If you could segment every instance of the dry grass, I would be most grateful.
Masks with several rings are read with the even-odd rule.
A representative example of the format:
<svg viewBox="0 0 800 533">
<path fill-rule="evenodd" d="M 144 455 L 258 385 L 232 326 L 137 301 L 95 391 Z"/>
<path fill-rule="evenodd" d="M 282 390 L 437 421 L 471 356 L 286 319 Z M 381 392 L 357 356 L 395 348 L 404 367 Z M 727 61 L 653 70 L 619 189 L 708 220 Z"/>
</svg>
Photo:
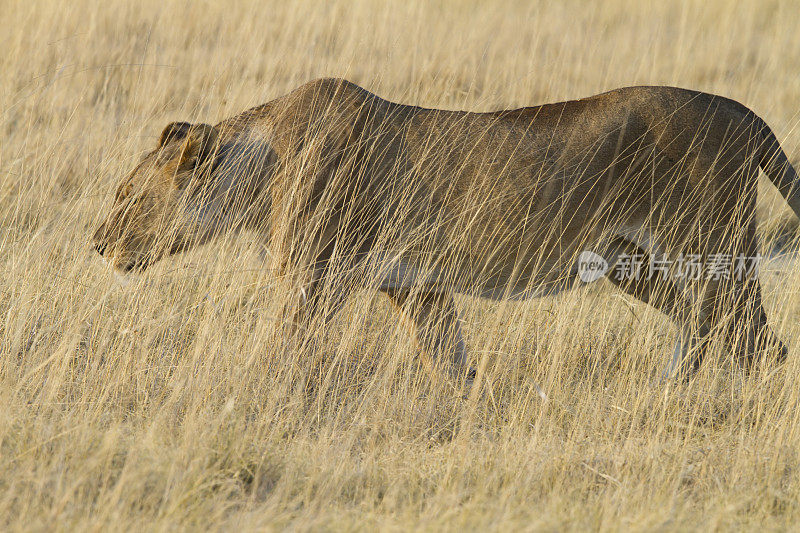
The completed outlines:
<svg viewBox="0 0 800 533">
<path fill-rule="evenodd" d="M 446 382 L 418 367 L 415 349 L 382 295 L 358 294 L 329 331 L 317 332 L 321 350 L 299 353 L 286 348 L 273 317 L 283 293 L 257 261 L 246 236 L 163 262 L 127 287 L 118 286 L 90 250 L 88 239 L 108 205 L 113 186 L 169 120 L 218 120 L 284 93 L 313 77 L 344 76 L 389 99 L 422 105 L 481 110 L 581 97 L 625 84 L 671 84 L 728 95 L 750 106 L 771 124 L 789 154 L 798 154 L 797 106 L 800 101 L 800 16 L 789 2 L 602 2 L 430 3 L 421 1 L 305 3 L 103 2 L 80 0 L 56 8 L 49 2 L 14 2 L 3 7 L 0 67 L 0 272 L 0 513 L 3 529 L 265 528 L 334 529 L 628 529 L 791 528 L 800 518 L 800 393 L 797 276 L 790 268 L 768 272 L 765 298 L 772 325 L 792 349 L 786 371 L 744 379 L 724 364 L 710 363 L 693 385 L 652 385 L 672 350 L 676 329 L 656 311 L 622 297 L 608 286 L 521 304 L 459 298 L 471 351 L 484 370 L 488 393 L 464 402 Z M 772 188 L 764 186 L 760 209 L 764 232 L 783 226 L 787 210 Z M 298 384 L 305 379 L 317 384 L 310 398 Z"/>
</svg>

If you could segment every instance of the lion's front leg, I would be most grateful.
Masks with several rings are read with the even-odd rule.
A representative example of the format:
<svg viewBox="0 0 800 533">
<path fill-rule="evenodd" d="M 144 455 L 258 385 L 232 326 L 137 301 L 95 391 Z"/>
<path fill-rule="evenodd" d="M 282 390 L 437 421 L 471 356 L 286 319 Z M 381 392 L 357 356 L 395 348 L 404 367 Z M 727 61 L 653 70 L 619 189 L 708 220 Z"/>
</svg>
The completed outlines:
<svg viewBox="0 0 800 533">
<path fill-rule="evenodd" d="M 330 264 L 324 259 L 318 259 L 314 266 L 299 270 L 287 276 L 286 289 L 288 293 L 284 299 L 282 322 L 290 331 L 289 335 L 300 341 L 302 346 L 326 330 L 336 313 L 344 307 L 349 295 L 347 280 L 343 279 L 331 272 Z"/>
<path fill-rule="evenodd" d="M 453 298 L 450 294 L 434 292 L 415 292 L 403 289 L 385 291 L 389 298 L 407 321 L 418 345 L 436 364 L 444 366 L 452 377 L 458 382 L 463 382 L 468 389 L 472 386 L 477 372 L 468 364 L 467 351 Z"/>
</svg>

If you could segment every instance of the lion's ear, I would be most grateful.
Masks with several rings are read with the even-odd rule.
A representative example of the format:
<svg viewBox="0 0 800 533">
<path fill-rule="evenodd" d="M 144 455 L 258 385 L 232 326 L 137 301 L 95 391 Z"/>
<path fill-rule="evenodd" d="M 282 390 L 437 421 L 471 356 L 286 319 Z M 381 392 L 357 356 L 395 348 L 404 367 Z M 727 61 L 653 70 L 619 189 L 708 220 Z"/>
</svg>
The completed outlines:
<svg viewBox="0 0 800 533">
<path fill-rule="evenodd" d="M 185 138 L 189 130 L 193 126 L 189 123 L 185 122 L 172 122 L 164 128 L 161 134 L 159 142 L 159 147 L 163 147 L 171 141 L 177 140 Z"/>
<path fill-rule="evenodd" d="M 184 122 L 174 122 L 167 125 L 162 132 L 159 141 L 159 146 L 163 147 L 173 141 L 182 141 L 180 155 L 180 160 L 179 164 L 183 166 L 193 160 L 195 164 L 201 164 L 212 152 L 217 139 L 217 131 L 213 126 L 206 124 L 192 124 Z"/>
<path fill-rule="evenodd" d="M 206 124 L 194 124 L 189 127 L 185 135 L 181 149 L 180 162 L 180 166 L 190 165 L 194 167 L 204 163 L 210 157 L 214 150 L 217 139 L 217 131 L 213 126 Z"/>
<path fill-rule="evenodd" d="M 180 177 L 176 186 L 183 189 L 188 183 L 187 177 L 204 171 L 204 165 L 213 158 L 216 147 L 218 136 L 218 130 L 211 125 L 205 124 L 172 123 L 162 133 L 162 143 L 178 141 L 180 145 L 178 160 L 178 168 L 184 171 L 190 171 L 188 175 L 184 172 L 176 174 L 176 178 Z"/>
</svg>

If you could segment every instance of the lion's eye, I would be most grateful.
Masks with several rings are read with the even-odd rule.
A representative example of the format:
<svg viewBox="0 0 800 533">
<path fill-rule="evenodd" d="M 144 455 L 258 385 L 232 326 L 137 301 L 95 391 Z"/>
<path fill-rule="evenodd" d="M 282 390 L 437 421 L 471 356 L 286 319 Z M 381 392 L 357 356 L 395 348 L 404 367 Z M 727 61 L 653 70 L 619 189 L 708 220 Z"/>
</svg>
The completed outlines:
<svg viewBox="0 0 800 533">
<path fill-rule="evenodd" d="M 127 182 L 117 190 L 116 197 L 116 201 L 121 201 L 131 196 L 133 189 L 133 185 L 131 182 Z"/>
</svg>

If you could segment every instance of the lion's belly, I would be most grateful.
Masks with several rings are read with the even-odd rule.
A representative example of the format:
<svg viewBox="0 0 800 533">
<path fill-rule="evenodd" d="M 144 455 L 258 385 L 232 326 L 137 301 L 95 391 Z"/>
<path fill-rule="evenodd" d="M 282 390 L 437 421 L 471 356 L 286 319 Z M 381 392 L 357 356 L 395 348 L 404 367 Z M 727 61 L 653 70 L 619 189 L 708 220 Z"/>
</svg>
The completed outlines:
<svg viewBox="0 0 800 533">
<path fill-rule="evenodd" d="M 378 289 L 384 291 L 417 289 L 435 292 L 444 292 L 448 291 L 497 300 L 522 300 L 555 295 L 574 286 L 576 277 L 573 265 L 548 265 L 533 272 L 522 272 L 515 276 L 500 273 L 492 275 L 473 275 L 470 268 L 456 268 L 451 272 L 407 258 L 386 254 L 370 262 L 371 276 L 375 280 Z"/>
</svg>

